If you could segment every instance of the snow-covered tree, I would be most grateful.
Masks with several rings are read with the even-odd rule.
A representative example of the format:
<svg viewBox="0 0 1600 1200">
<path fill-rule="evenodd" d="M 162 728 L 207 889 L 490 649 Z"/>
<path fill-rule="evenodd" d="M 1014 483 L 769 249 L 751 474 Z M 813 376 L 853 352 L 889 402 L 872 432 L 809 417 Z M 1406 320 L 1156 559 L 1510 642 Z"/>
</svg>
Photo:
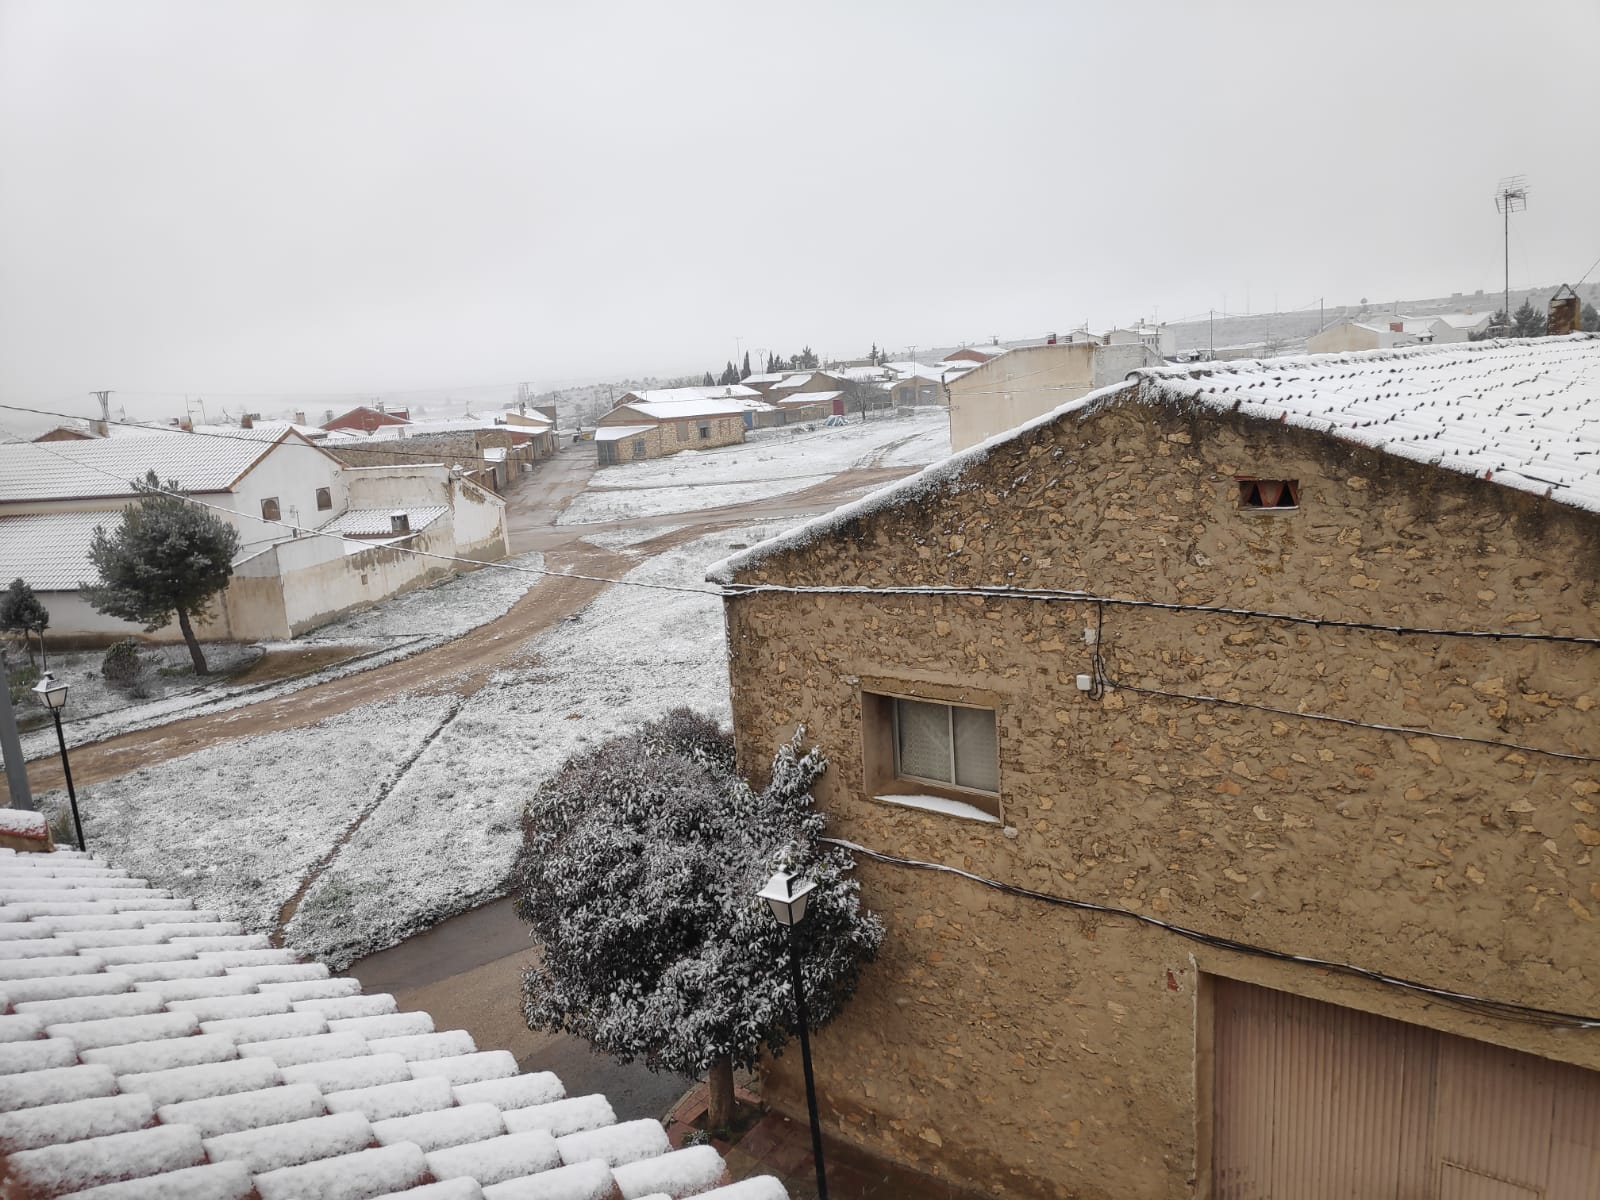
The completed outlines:
<svg viewBox="0 0 1600 1200">
<path fill-rule="evenodd" d="M 96 610 L 122 619 L 144 623 L 147 632 L 157 630 L 176 617 L 197 675 L 207 674 L 207 666 L 191 622 L 207 615 L 212 598 L 226 587 L 239 546 L 238 531 L 212 513 L 176 493 L 176 482 L 162 489 L 154 470 L 134 486 L 141 494 L 140 501 L 124 509 L 113 533 L 97 526 L 88 553 L 101 578 L 99 584 L 81 584 L 81 589 Z"/>
<path fill-rule="evenodd" d="M 792 1033 L 794 1013 L 786 934 L 755 894 L 777 868 L 802 872 L 818 882 L 799 931 L 806 1006 L 813 1026 L 830 1020 L 853 993 L 862 965 L 874 957 L 884 932 L 878 917 L 862 911 L 848 853 L 819 843 L 825 820 L 813 805 L 810 789 L 827 764 L 819 749 L 803 750 L 800 733 L 774 757 L 770 784 L 757 793 L 737 775 L 731 736 L 706 717 L 680 708 L 657 721 L 574 756 L 534 796 L 525 814 L 525 838 L 514 876 L 516 909 L 542 947 L 540 959 L 523 977 L 523 1011 L 530 1029 L 570 1032 L 624 1062 L 641 1060 L 652 1069 L 710 1076 L 712 1128 L 732 1121 L 732 1067 L 754 1067 L 763 1047 L 778 1054 Z"/>
<path fill-rule="evenodd" d="M 739 381 L 748 378 L 752 373 L 749 352 L 745 351 L 742 364 L 740 370 Z"/>
<path fill-rule="evenodd" d="M 37 598 L 32 587 L 18 577 L 0 595 L 0 631 L 21 635 L 31 657 L 31 645 L 27 639 L 30 634 L 37 636 L 42 657 L 44 653 L 43 634 L 49 623 L 49 612 Z"/>
<path fill-rule="evenodd" d="M 1585 302 L 1582 307 L 1580 318 L 1581 327 L 1582 331 L 1591 332 L 1600 330 L 1600 313 L 1592 302 Z"/>
</svg>

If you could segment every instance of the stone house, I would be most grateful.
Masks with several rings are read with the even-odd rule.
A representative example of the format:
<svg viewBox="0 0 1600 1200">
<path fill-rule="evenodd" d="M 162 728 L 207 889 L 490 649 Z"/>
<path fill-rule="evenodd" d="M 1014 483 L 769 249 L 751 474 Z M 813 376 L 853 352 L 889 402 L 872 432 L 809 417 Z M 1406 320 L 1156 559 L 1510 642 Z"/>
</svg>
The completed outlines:
<svg viewBox="0 0 1600 1200">
<path fill-rule="evenodd" d="M 849 1008 L 813 1042 L 823 1120 L 833 1134 L 997 1196 L 1049 1198 L 1367 1196 L 1591 1198 L 1600 1194 L 1600 865 L 1600 338 L 1577 336 L 1143 371 L 710 568 L 724 586 L 734 727 L 742 766 L 754 777 L 800 725 L 832 762 L 815 793 L 834 837 L 857 845 L 863 901 L 886 920 L 885 947 Z M 789 1055 L 765 1064 L 763 1096 L 784 1111 L 805 1113 L 798 1061 Z"/>
<path fill-rule="evenodd" d="M 51 444 L 22 443 L 0 446 L 0 573 L 28 580 L 50 613 L 50 638 L 62 644 L 99 645 L 131 636 L 169 642 L 181 636 L 175 624 L 147 635 L 139 625 L 98 613 L 80 592 L 80 583 L 96 578 L 87 552 L 97 527 L 112 527 L 138 495 L 131 482 L 151 470 L 235 527 L 241 540 L 232 580 L 196 631 L 204 639 L 250 640 L 293 637 L 340 614 L 450 573 L 452 566 L 436 556 L 498 559 L 508 553 L 504 501 L 436 463 L 353 468 L 290 429 L 268 428 L 217 435 L 175 432 Z"/>
<path fill-rule="evenodd" d="M 753 423 L 756 412 L 769 408 L 762 400 L 731 394 L 733 389 L 685 389 L 627 394 L 619 404 L 599 419 L 594 437 L 599 465 L 655 458 L 691 449 L 709 449 L 743 442 L 745 429 Z M 681 396 L 672 393 L 730 391 L 728 396 L 699 395 Z"/>
</svg>

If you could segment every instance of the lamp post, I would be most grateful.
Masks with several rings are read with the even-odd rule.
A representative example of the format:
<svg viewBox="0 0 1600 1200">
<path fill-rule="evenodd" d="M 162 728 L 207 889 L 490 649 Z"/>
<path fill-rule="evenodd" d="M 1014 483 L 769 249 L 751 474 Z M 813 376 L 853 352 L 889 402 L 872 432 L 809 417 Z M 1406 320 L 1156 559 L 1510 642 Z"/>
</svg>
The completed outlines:
<svg viewBox="0 0 1600 1200">
<path fill-rule="evenodd" d="M 828 1200 L 820 1126 L 809 1043 L 800 954 L 796 929 L 804 918 L 809 894 L 815 889 L 815 881 L 780 871 L 773 875 L 758 894 L 770 907 L 779 923 L 788 929 L 788 934 L 797 1024 L 801 1049 L 819 1200 Z"/>
<path fill-rule="evenodd" d="M 65 703 L 69 685 L 55 681 L 52 673 L 46 672 L 33 690 L 35 694 L 51 713 L 57 735 L 65 782 L 69 797 L 79 851 L 87 850 L 80 818 L 61 721 L 60 713 Z"/>
</svg>

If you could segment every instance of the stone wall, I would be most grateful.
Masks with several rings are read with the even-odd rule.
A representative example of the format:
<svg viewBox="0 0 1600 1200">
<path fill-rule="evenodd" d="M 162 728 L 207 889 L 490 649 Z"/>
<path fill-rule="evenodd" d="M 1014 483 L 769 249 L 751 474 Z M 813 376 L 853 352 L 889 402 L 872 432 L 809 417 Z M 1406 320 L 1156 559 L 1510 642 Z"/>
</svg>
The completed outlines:
<svg viewBox="0 0 1600 1200">
<path fill-rule="evenodd" d="M 1600 1033 L 1500 1020 L 1337 972 L 1225 951 L 1140 923 L 1143 916 L 1278 950 L 1346 962 L 1443 987 L 1567 1012 L 1600 1013 L 1594 918 L 1600 911 L 1600 765 L 1522 750 L 1310 720 L 1310 713 L 1594 755 L 1600 649 L 1554 643 L 1403 635 L 1250 617 L 1063 601 L 772 593 L 727 603 L 734 719 L 742 765 L 754 776 L 802 722 L 832 759 L 817 792 L 834 834 L 882 851 L 1132 913 L 1107 916 L 1026 900 L 951 876 L 863 862 L 863 898 L 889 926 L 882 956 L 841 1018 L 813 1041 L 825 1120 L 834 1131 L 904 1161 L 1010 1197 L 1188 1197 L 1209 1172 L 1208 974 L 1229 976 L 1600 1069 Z M 1600 520 L 1497 485 L 1337 444 L 1295 428 L 1122 401 L 1017 438 L 956 479 L 745 568 L 739 582 L 824 585 L 994 584 L 1420 627 L 1600 635 Z M 871 689 L 993 704 L 998 714 L 1002 824 L 963 820 L 874 800 L 864 784 L 862 691 Z M 1241 511 L 1235 475 L 1299 480 L 1300 508 L 1281 512 Z M 797 1057 L 790 1053 L 767 1065 L 766 1093 L 781 1109 L 804 1112 Z M 1097 669 L 1085 631 L 1097 632 L 1105 676 L 1124 684 L 1095 699 L 1075 683 Z M 1134 687 L 1215 698 L 1201 701 L 1138 693 Z"/>
</svg>

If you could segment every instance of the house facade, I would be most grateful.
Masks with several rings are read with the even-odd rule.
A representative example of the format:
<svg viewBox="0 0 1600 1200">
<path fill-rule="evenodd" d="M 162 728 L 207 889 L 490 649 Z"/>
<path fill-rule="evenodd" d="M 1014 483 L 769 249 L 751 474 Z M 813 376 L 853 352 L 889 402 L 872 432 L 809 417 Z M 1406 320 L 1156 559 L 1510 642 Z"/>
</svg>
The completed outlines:
<svg viewBox="0 0 1600 1200">
<path fill-rule="evenodd" d="M 1407 331 L 1404 320 L 1395 320 L 1387 323 L 1346 321 L 1319 332 L 1307 339 L 1307 350 L 1314 354 L 1347 352 L 1380 349 L 1389 349 L 1416 344 L 1423 340 L 1418 331 Z M 1431 335 L 1431 326 L 1422 332 Z"/>
<path fill-rule="evenodd" d="M 139 625 L 101 614 L 80 593 L 79 584 L 97 577 L 87 552 L 97 527 L 113 528 L 138 495 L 131 482 L 151 470 L 236 528 L 241 542 L 232 580 L 197 631 L 202 638 L 241 640 L 292 637 L 339 614 L 449 573 L 453 565 L 415 552 L 488 559 L 508 553 L 503 501 L 437 463 L 354 470 L 292 431 L 234 431 L 229 436 L 171 433 L 52 445 L 23 444 L 0 447 L 0 563 L 9 576 L 27 579 L 49 611 L 51 639 L 72 644 L 103 644 L 131 636 L 169 642 L 182 637 L 175 624 L 147 635 Z M 346 520 L 392 530 L 382 543 L 351 540 L 338 524 Z M 405 517 L 405 529 L 392 529 L 391 514 Z"/>
<path fill-rule="evenodd" d="M 734 721 L 741 765 L 753 778 L 800 725 L 831 760 L 815 792 L 831 836 L 856 845 L 863 902 L 886 920 L 883 951 L 845 1012 L 812 1040 L 820 1105 L 829 1132 L 999 1197 L 1539 1196 L 1561 1200 L 1600 1195 L 1600 974 L 1594 958 L 1600 836 L 1600 339 L 1578 337 L 1142 372 L 711 569 L 724 586 Z M 763 1096 L 786 1112 L 806 1111 L 798 1061 L 789 1054 L 765 1064 Z"/>
<path fill-rule="evenodd" d="M 1048 411 L 1069 400 L 1123 379 L 1130 371 L 1160 363 L 1160 357 L 1139 341 L 1113 345 L 1087 340 L 1016 348 L 948 382 L 952 449 L 960 451 Z"/>
<path fill-rule="evenodd" d="M 594 438 L 600 466 L 659 457 L 690 449 L 709 449 L 743 442 L 745 430 L 756 414 L 769 408 L 751 389 L 740 388 L 737 392 L 751 392 L 749 397 L 737 394 L 735 389 L 685 389 L 625 394 L 624 400 L 598 420 Z M 708 393 L 727 392 L 726 396 Z"/>
</svg>

